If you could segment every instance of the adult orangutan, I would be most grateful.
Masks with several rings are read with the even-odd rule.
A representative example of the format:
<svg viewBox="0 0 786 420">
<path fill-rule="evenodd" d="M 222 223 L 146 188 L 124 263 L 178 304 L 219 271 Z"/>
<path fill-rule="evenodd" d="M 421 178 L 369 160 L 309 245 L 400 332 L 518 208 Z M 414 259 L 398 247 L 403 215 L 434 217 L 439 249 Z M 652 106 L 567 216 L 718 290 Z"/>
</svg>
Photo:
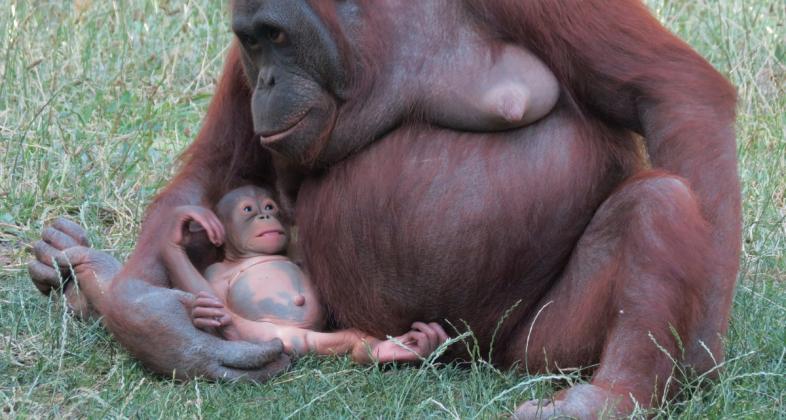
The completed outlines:
<svg viewBox="0 0 786 420">
<path fill-rule="evenodd" d="M 673 366 L 664 350 L 685 366 L 705 372 L 721 360 L 740 253 L 740 201 L 734 131 L 735 91 L 730 84 L 691 48 L 664 29 L 639 0 L 488 0 L 482 1 L 406 0 L 235 0 L 232 25 L 239 41 L 230 50 L 224 73 L 199 136 L 186 153 L 184 167 L 150 207 L 135 251 L 122 269 L 112 258 L 83 246 L 67 249 L 78 278 L 91 270 L 112 281 L 90 302 L 116 337 L 151 369 L 169 374 L 265 378 L 287 366 L 279 345 L 227 342 L 194 329 L 183 306 L 189 295 L 171 289 L 157 251 L 160 232 L 171 207 L 187 204 L 212 205 L 221 194 L 244 182 L 275 182 L 291 202 L 307 269 L 338 327 L 356 328 L 374 335 L 406 332 L 413 320 L 467 322 L 486 351 L 503 312 L 515 307 L 494 337 L 493 362 L 504 367 L 515 363 L 531 372 L 598 364 L 589 383 L 563 391 L 543 412 L 591 417 L 603 409 L 629 413 L 635 401 L 646 407 L 665 392 Z M 465 132 L 438 113 L 447 88 L 463 89 L 484 78 L 476 71 L 512 46 L 536 54 L 554 74 L 562 90 L 554 109 L 536 123 L 505 131 Z M 35 283 L 46 293 L 57 281 L 50 259 L 78 241 L 79 228 L 62 223 L 46 230 L 30 269 Z M 536 403 L 521 406 L 520 417 L 540 416 Z"/>
</svg>

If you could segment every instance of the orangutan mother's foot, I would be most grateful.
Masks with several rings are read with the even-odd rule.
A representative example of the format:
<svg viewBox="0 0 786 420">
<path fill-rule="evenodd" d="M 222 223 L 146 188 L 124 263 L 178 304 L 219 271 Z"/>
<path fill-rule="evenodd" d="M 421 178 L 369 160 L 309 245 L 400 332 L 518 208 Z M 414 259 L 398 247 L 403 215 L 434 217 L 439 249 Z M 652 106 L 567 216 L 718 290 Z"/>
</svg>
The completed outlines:
<svg viewBox="0 0 786 420">
<path fill-rule="evenodd" d="M 595 385 L 584 384 L 575 386 L 562 392 L 558 393 L 555 400 L 534 400 L 526 402 L 519 407 L 512 417 L 518 420 L 564 418 L 583 419 L 613 419 L 627 417 L 622 414 L 632 412 L 633 406 L 629 399 L 622 395 L 617 394 Z"/>
</svg>

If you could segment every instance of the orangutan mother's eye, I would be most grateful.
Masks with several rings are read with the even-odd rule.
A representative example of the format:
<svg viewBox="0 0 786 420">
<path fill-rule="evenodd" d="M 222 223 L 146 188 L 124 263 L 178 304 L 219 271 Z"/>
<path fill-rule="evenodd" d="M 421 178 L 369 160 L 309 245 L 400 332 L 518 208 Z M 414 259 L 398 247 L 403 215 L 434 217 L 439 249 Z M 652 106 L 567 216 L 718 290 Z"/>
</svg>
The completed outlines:
<svg viewBox="0 0 786 420">
<path fill-rule="evenodd" d="M 287 39 L 286 33 L 282 30 L 278 28 L 272 27 L 268 27 L 265 32 L 267 37 L 272 43 L 280 45 L 286 43 Z"/>
</svg>

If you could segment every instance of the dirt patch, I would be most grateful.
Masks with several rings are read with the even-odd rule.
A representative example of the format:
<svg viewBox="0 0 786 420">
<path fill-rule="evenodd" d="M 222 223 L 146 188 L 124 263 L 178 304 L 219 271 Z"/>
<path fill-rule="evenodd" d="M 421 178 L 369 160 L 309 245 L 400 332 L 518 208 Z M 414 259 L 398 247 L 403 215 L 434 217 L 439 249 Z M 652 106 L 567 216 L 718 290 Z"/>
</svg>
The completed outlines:
<svg viewBox="0 0 786 420">
<path fill-rule="evenodd" d="M 0 270 L 6 270 L 12 268 L 17 268 L 20 263 L 18 253 L 20 244 L 13 242 L 6 242 L 0 241 Z"/>
<path fill-rule="evenodd" d="M 20 257 L 23 258 L 24 250 L 24 242 L 22 238 L 23 229 L 12 222 L 7 214 L 0 214 L 0 270 L 6 270 L 10 268 L 19 268 L 20 263 Z M 14 267 L 11 267 L 13 263 Z"/>
<path fill-rule="evenodd" d="M 11 265 L 12 261 L 11 255 L 11 251 L 10 247 L 3 243 L 0 243 L 0 267 L 5 268 Z"/>
</svg>

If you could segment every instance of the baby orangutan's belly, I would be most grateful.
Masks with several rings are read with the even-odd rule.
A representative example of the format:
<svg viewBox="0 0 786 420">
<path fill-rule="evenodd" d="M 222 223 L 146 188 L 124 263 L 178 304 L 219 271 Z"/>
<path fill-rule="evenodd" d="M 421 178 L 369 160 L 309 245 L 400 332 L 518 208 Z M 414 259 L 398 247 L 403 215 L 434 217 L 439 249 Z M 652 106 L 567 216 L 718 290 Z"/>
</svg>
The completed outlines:
<svg viewBox="0 0 786 420">
<path fill-rule="evenodd" d="M 234 312 L 239 316 L 248 320 L 272 323 L 314 330 L 321 330 L 324 325 L 324 318 L 321 306 L 305 274 L 297 265 L 287 260 L 277 260 L 260 264 L 247 272 L 231 283 L 228 291 L 227 300 Z"/>
</svg>

